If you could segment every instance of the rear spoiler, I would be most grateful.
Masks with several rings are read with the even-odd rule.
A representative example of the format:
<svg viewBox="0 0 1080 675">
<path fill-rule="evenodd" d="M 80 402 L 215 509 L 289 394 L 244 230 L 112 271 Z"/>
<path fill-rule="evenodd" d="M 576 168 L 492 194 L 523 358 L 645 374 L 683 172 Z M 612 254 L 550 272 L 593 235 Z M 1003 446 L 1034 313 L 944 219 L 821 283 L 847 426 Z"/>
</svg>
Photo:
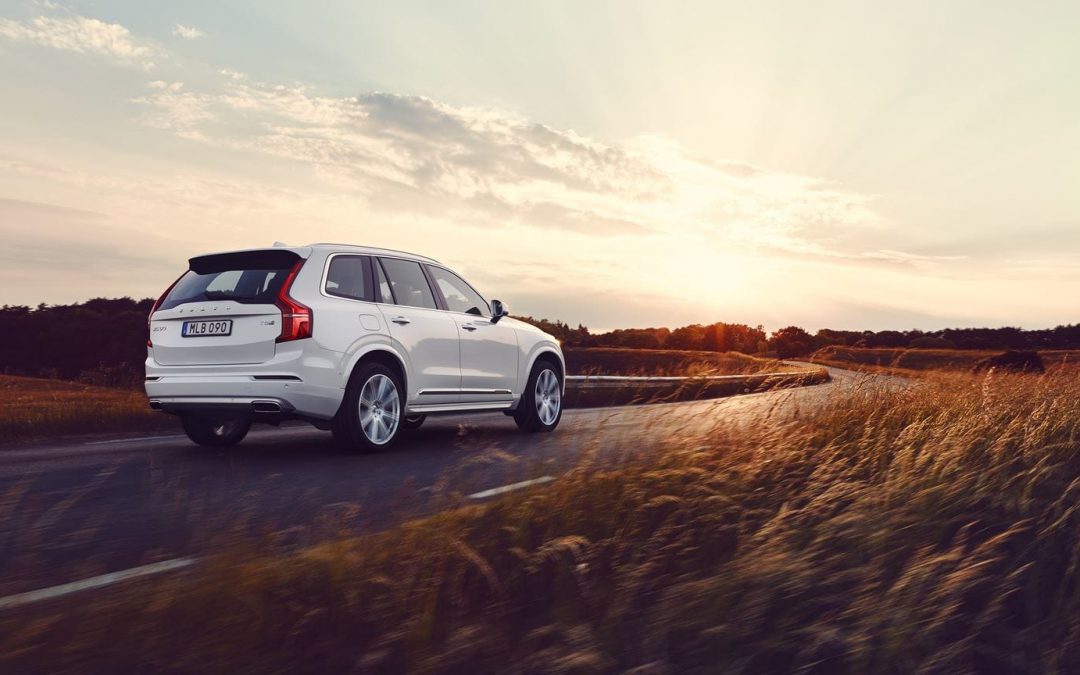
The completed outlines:
<svg viewBox="0 0 1080 675">
<path fill-rule="evenodd" d="M 189 260 L 189 266 L 191 270 L 199 274 L 217 273 L 232 270 L 283 270 L 292 268 L 297 262 L 304 258 L 294 251 L 283 249 L 264 249 L 205 255 L 194 257 Z"/>
</svg>

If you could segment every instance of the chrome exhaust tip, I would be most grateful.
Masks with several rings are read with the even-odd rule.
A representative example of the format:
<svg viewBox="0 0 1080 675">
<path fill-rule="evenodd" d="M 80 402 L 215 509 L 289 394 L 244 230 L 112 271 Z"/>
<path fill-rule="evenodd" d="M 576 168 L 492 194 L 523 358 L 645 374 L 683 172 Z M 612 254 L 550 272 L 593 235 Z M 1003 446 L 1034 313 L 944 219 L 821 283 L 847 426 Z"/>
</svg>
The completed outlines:
<svg viewBox="0 0 1080 675">
<path fill-rule="evenodd" d="M 277 401 L 261 400 L 259 401 L 252 401 L 251 406 L 253 411 L 259 413 L 278 413 L 282 412 L 281 406 Z"/>
</svg>

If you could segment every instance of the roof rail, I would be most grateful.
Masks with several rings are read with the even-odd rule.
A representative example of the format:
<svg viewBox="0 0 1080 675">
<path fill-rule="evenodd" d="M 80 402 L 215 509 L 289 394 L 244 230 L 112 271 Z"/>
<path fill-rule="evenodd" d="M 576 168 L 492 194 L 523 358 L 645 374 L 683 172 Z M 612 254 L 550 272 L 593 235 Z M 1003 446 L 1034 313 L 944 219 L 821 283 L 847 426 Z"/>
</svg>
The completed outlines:
<svg viewBox="0 0 1080 675">
<path fill-rule="evenodd" d="M 423 259 L 438 264 L 442 264 L 437 260 L 430 257 L 405 251 L 393 249 L 377 247 L 366 246 L 354 244 L 348 244 L 333 242 L 319 242 L 310 244 L 307 246 L 337 246 L 344 247 L 361 248 L 373 251 L 380 251 L 388 253 L 399 253 Z"/>
</svg>

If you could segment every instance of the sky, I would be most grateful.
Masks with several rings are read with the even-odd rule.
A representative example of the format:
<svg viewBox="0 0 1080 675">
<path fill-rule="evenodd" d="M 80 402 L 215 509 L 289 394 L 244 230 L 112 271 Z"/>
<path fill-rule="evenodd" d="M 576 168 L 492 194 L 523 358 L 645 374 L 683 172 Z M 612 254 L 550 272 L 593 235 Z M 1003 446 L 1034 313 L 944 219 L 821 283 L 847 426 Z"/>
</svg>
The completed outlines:
<svg viewBox="0 0 1080 675">
<path fill-rule="evenodd" d="M 516 313 L 582 323 L 596 329 L 727 322 L 875 330 L 1009 325 L 1033 328 L 1080 322 L 1080 39 L 1079 2 L 457 2 L 72 1 L 0 0 L 0 304 L 68 303 L 101 296 L 156 297 L 199 253 L 271 245 L 341 242 L 408 250 L 440 259 Z"/>
</svg>

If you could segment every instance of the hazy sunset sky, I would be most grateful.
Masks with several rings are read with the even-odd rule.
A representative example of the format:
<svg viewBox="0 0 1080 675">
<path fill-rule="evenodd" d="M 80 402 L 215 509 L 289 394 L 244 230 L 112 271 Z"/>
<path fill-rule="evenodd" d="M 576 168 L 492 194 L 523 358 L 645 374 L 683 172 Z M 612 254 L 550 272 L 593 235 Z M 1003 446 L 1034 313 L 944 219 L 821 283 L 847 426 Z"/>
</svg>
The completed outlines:
<svg viewBox="0 0 1080 675">
<path fill-rule="evenodd" d="M 934 328 L 970 325 L 1051 326 L 1080 319 L 1080 2 L 952 2 L 386 2 L 58 2 L 0 0 L 0 304 L 61 303 L 101 296 L 157 296 L 197 253 L 240 247 L 338 241 L 410 250 L 441 259 L 516 312 L 605 328 L 726 321 L 821 328 Z"/>
</svg>

